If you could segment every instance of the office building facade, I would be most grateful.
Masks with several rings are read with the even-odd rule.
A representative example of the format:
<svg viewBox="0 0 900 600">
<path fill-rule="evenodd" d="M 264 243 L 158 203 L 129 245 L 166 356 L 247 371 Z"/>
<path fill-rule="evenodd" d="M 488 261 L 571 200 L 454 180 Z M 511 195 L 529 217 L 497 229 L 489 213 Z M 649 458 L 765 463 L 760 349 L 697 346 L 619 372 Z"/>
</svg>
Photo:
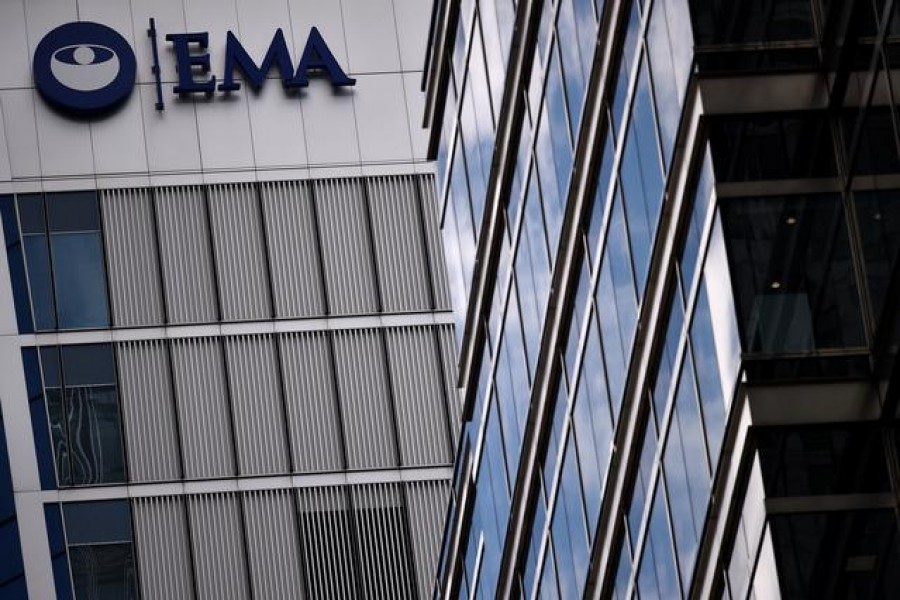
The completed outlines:
<svg viewBox="0 0 900 600">
<path fill-rule="evenodd" d="M 430 8 L 415 0 L 252 0 L 15 1 L 0 5 L 0 207 L 4 239 L 0 271 L 0 598 L 215 598 L 422 598 L 431 594 L 458 433 L 452 312 L 421 114 L 424 100 L 421 82 Z"/>
<path fill-rule="evenodd" d="M 438 0 L 435 5 L 427 74 L 426 119 L 431 128 L 430 155 L 438 159 L 438 195 L 462 338 L 459 365 L 464 424 L 435 592 L 440 598 L 888 598 L 900 593 L 898 554 L 897 366 L 898 131 L 896 61 L 898 18 L 894 2 L 651 0 Z"/>
</svg>

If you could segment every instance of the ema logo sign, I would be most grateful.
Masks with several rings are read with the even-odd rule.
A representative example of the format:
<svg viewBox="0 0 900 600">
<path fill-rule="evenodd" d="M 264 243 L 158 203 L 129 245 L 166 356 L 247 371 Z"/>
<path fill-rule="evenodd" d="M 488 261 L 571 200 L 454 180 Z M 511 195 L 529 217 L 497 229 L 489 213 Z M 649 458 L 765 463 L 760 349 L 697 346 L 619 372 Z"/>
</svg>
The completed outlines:
<svg viewBox="0 0 900 600">
<path fill-rule="evenodd" d="M 133 50 L 121 35 L 104 25 L 88 22 L 64 24 L 48 33 L 40 42 L 35 52 L 33 66 L 36 87 L 43 97 L 57 109 L 76 115 L 90 116 L 110 111 L 128 98 L 135 84 L 136 62 Z M 211 74 L 211 55 L 207 52 L 209 35 L 204 32 L 165 35 L 165 40 L 171 43 L 175 56 L 178 82 L 173 91 L 181 97 L 199 93 L 209 96 L 218 91 L 227 94 L 242 88 L 234 76 L 238 70 L 252 89 L 259 90 L 273 66 L 279 70 L 283 87 L 287 90 L 308 86 L 310 73 L 323 74 L 336 87 L 354 86 L 355 82 L 340 67 L 319 31 L 312 27 L 296 70 L 281 28 L 277 30 L 262 61 L 255 61 L 232 32 L 227 32 L 223 77 L 217 85 L 217 77 Z M 148 33 L 152 43 L 152 71 L 156 83 L 156 110 L 164 109 L 157 34 L 154 19 L 150 19 Z"/>
<path fill-rule="evenodd" d="M 80 114 L 91 114 L 108 110 L 119 104 L 129 96 L 134 86 L 136 70 L 135 56 L 127 41 L 115 31 L 103 25 L 86 22 L 65 24 L 53 30 L 42 39 L 35 52 L 33 64 L 35 81 L 38 90 L 47 101 L 58 108 Z"/>
</svg>

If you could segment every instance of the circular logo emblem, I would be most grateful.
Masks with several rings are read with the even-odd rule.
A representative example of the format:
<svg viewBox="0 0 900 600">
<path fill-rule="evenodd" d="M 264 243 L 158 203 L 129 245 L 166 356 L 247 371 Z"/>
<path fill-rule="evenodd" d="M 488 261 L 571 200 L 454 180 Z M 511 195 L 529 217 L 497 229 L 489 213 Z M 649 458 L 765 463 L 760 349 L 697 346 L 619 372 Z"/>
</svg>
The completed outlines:
<svg viewBox="0 0 900 600">
<path fill-rule="evenodd" d="M 95 114 L 109 110 L 122 102 L 130 95 L 135 82 L 136 64 L 134 53 L 127 41 L 118 33 L 107 26 L 90 22 L 76 22 L 60 26 L 48 33 L 37 46 L 33 61 L 33 71 L 37 89 L 48 102 L 62 110 L 86 115 Z"/>
</svg>

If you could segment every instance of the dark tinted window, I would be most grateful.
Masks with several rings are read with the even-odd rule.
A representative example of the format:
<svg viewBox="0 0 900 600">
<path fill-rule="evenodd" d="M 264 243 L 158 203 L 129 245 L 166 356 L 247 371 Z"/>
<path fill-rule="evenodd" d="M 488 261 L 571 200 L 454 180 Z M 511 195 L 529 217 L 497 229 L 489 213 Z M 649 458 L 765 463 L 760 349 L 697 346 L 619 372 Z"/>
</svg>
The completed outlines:
<svg viewBox="0 0 900 600">
<path fill-rule="evenodd" d="M 853 166 L 853 173 L 859 175 L 895 173 L 900 171 L 900 156 L 898 156 L 898 144 L 890 107 L 872 107 L 867 110 L 859 132 L 858 148 Z M 848 146 L 852 144 L 858 119 L 858 110 L 848 110 L 843 117 L 844 135 Z"/>
<path fill-rule="evenodd" d="M 832 132 L 825 113 L 771 114 L 709 119 L 709 132 L 716 178 L 718 182 L 770 180 L 824 177 L 836 175 Z"/>
<path fill-rule="evenodd" d="M 865 265 L 866 276 L 873 313 L 878 323 L 884 310 L 890 285 L 900 251 L 900 190 L 885 190 L 884 191 L 854 192 L 854 201 L 857 221 L 860 233 Z"/>
<path fill-rule="evenodd" d="M 135 561 L 132 546 L 131 520 L 130 507 L 126 500 L 106 501 L 64 504 L 63 511 L 73 581 L 76 599 L 130 599 L 138 597 Z"/>
<path fill-rule="evenodd" d="M 893 510 L 874 510 L 870 511 L 777 515 L 769 517 L 782 597 L 794 599 L 845 598 L 900 598 L 900 552 L 896 519 Z"/>
<path fill-rule="evenodd" d="M 737 2 L 733 0 L 691 0 L 690 4 L 696 42 L 700 45 L 731 43 L 768 42 L 810 39 L 814 34 L 811 8 L 809 0 L 750 0 Z"/>
<path fill-rule="evenodd" d="M 44 375 L 45 396 L 59 484 L 63 486 L 123 482 L 126 477 L 120 411 L 112 347 L 106 344 L 41 348 L 41 358 Z"/>
<path fill-rule="evenodd" d="M 801 428 L 757 428 L 755 435 L 763 477 L 767 495 L 776 497 L 881 492 L 890 490 L 880 427 L 873 425 L 809 426 Z"/>
<path fill-rule="evenodd" d="M 722 220 L 736 303 L 745 351 L 769 353 L 799 352 L 825 348 L 860 347 L 864 342 L 858 292 L 852 268 L 847 230 L 839 197 L 834 195 L 729 199 L 722 203 Z"/>
<path fill-rule="evenodd" d="M 100 543 L 131 542 L 130 510 L 127 501 L 121 500 L 110 501 L 69 503 L 64 505 L 64 514 L 66 525 L 67 540 L 70 545 L 79 544 Z"/>
<path fill-rule="evenodd" d="M 99 231 L 100 223 L 97 193 L 92 191 L 90 192 L 77 192 L 48 194 L 46 198 L 49 227 L 51 232 L 92 231 Z"/>
<path fill-rule="evenodd" d="M 43 201 L 43 196 L 40 194 L 25 194 L 17 196 L 18 211 L 21 228 L 23 234 L 46 233 L 46 219 Z"/>
</svg>

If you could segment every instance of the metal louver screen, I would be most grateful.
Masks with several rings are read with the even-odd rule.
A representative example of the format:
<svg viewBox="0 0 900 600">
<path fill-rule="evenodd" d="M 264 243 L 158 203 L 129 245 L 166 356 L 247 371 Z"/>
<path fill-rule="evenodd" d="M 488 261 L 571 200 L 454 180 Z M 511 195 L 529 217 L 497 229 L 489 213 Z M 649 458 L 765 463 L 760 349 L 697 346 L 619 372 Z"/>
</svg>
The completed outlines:
<svg viewBox="0 0 900 600">
<path fill-rule="evenodd" d="M 337 487 L 298 489 L 299 524 L 304 546 L 304 563 L 307 574 L 307 597 L 319 599 L 342 599 L 351 600 L 362 597 L 358 592 L 354 552 L 356 546 L 352 515 L 346 489 Z"/>
<path fill-rule="evenodd" d="M 279 338 L 285 391 L 288 422 L 291 434 L 293 459 L 296 471 L 303 472 L 338 470 L 344 467 L 341 426 L 331 353 L 330 342 L 327 332 L 288 333 Z"/>
<path fill-rule="evenodd" d="M 101 191 L 100 196 L 104 220 L 103 224 L 113 322 L 116 326 L 123 327 L 156 325 L 164 322 L 164 310 L 155 231 L 155 218 L 151 190 L 139 190 L 119 190 Z"/>
<path fill-rule="evenodd" d="M 234 453 L 230 416 L 230 409 L 220 340 L 213 338 L 198 338 L 172 341 L 172 358 L 178 410 L 180 421 L 185 474 L 186 478 L 228 477 L 235 474 Z"/>
<path fill-rule="evenodd" d="M 255 320 L 336 315 L 350 315 L 450 309 L 450 296 L 437 220 L 432 176 L 403 175 L 345 179 L 184 186 L 100 191 L 113 323 L 120 327 Z"/>
<path fill-rule="evenodd" d="M 372 599 L 430 598 L 450 486 L 447 480 L 261 490 L 133 499 L 132 504 L 142 597 L 184 599 L 199 598 L 259 598 Z"/>
<path fill-rule="evenodd" d="M 424 327 L 387 329 L 384 333 L 391 367 L 393 392 L 397 414 L 402 465 L 432 465 L 447 464 L 452 461 L 452 450 L 450 444 L 446 402 L 433 329 Z"/>
<path fill-rule="evenodd" d="M 272 316 L 266 251 L 257 190 L 253 184 L 212 185 L 208 188 L 210 221 L 215 251 L 218 287 L 223 320 L 232 321 L 265 319 Z"/>
<path fill-rule="evenodd" d="M 314 187 L 323 254 L 323 264 L 331 313 L 337 315 L 366 314 L 378 312 L 378 300 L 368 216 L 363 184 L 360 180 L 324 180 L 315 182 Z"/>
<path fill-rule="evenodd" d="M 385 312 L 422 311 L 431 309 L 430 276 L 422 230 L 421 217 L 415 180 L 411 177 L 378 177 L 366 180 L 371 211 L 375 253 L 378 269 L 381 295 Z"/>
<path fill-rule="evenodd" d="M 191 600 L 195 598 L 192 571 L 191 550 L 189 546 L 187 522 L 183 497 L 152 497 L 133 500 L 134 530 L 142 597 L 147 599 L 164 598 L 168 600 Z"/>
<path fill-rule="evenodd" d="M 123 410 L 125 436 L 128 450 L 129 472 L 132 481 L 139 482 L 174 480 L 182 477 L 179 461 L 179 442 L 167 345 L 166 341 L 136 341 L 119 344 L 117 348 L 121 399 Z"/>
<path fill-rule="evenodd" d="M 444 383 L 450 420 L 453 446 L 456 449 L 461 426 L 462 404 L 455 381 L 456 367 L 456 348 L 453 328 L 449 326 L 441 326 L 436 329 L 439 341 L 439 348 L 443 369 Z"/>
<path fill-rule="evenodd" d="M 438 206 L 435 191 L 434 177 L 429 174 L 418 179 L 425 234 L 428 248 L 435 302 L 434 308 L 438 310 L 452 310 L 447 270 L 439 226 Z"/>
<path fill-rule="evenodd" d="M 354 506 L 354 512 L 358 534 L 361 582 L 364 597 L 387 600 L 415 597 L 415 567 L 412 558 L 409 536 L 409 523 L 406 517 L 401 488 L 396 484 L 379 484 L 352 487 L 350 491 Z"/>
<path fill-rule="evenodd" d="M 444 524 L 450 492 L 450 483 L 445 480 L 413 482 L 406 484 L 406 492 L 412 541 L 417 569 L 417 583 L 420 598 L 429 598 L 434 587 L 441 541 L 440 537 Z"/>
<path fill-rule="evenodd" d="M 261 184 L 261 198 L 269 247 L 273 291 L 276 316 L 280 318 L 318 316 L 325 314 L 325 301 L 315 212 L 308 182 L 277 182 Z"/>
<path fill-rule="evenodd" d="M 156 205 L 160 244 L 160 252 L 163 268 L 165 293 L 170 323 L 185 323 L 212 322 L 218 320 L 216 288 L 214 282 L 214 272 L 205 198 L 202 189 L 198 187 L 176 187 L 156 189 Z"/>
<path fill-rule="evenodd" d="M 389 383 L 380 334 L 377 330 L 347 330 L 334 333 L 335 364 L 339 390 L 349 468 L 384 468 L 398 465 Z"/>
<path fill-rule="evenodd" d="M 232 400 L 233 418 L 240 475 L 257 475 L 286 473 L 290 471 L 283 405 L 280 386 L 279 367 L 274 340 L 271 336 L 241 336 L 225 338 L 225 347 Z"/>
<path fill-rule="evenodd" d="M 238 494 L 224 494 L 208 495 L 188 496 L 188 507 L 191 523 L 191 540 L 193 552 L 196 584 L 199 600 L 242 600 L 250 598 L 250 594 L 240 502 Z"/>
<path fill-rule="evenodd" d="M 247 548 L 254 598 L 305 598 L 295 502 L 291 490 L 265 490 L 245 493 L 243 500 L 247 533 Z"/>
</svg>

